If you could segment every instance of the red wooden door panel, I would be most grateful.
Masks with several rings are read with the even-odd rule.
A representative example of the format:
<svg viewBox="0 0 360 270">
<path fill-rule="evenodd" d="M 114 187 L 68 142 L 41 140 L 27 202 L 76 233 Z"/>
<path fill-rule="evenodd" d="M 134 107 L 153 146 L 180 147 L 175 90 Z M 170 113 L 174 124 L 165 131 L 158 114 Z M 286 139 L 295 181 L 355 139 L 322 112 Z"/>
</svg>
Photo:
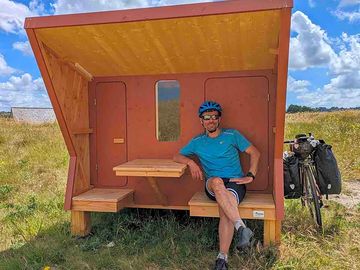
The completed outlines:
<svg viewBox="0 0 360 270">
<path fill-rule="evenodd" d="M 124 83 L 118 81 L 116 82 L 103 82 L 96 85 L 96 136 L 96 143 L 97 179 L 97 186 L 125 186 L 127 183 L 127 177 L 120 177 L 116 176 L 112 168 L 127 161 L 126 114 L 126 87 Z M 114 139 L 123 139 L 124 143 L 114 143 Z"/>
<path fill-rule="evenodd" d="M 251 190 L 264 190 L 268 187 L 269 181 L 269 128 L 269 105 L 268 96 L 269 92 L 268 81 L 266 77 L 233 77 L 229 78 L 212 78 L 207 80 L 205 84 L 205 100 L 214 100 L 220 103 L 223 108 L 223 114 L 221 126 L 225 128 L 233 128 L 238 130 L 257 147 L 261 155 L 257 176 L 254 182 L 246 186 Z M 241 154 L 241 161 L 244 172 L 248 171 L 249 165 L 249 159 L 246 154 Z"/>
</svg>

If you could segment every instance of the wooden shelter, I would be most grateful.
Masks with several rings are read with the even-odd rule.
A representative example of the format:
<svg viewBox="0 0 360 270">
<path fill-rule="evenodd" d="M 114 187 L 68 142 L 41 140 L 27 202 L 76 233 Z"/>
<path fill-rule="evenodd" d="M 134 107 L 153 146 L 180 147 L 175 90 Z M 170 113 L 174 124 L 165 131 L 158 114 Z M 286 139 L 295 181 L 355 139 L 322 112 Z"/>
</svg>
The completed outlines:
<svg viewBox="0 0 360 270">
<path fill-rule="evenodd" d="M 170 159 L 191 138 L 202 131 L 197 114 L 198 105 L 209 99 L 218 101 L 224 109 L 222 125 L 240 130 L 261 151 L 261 160 L 256 180 L 248 186 L 248 194 L 239 208 L 242 218 L 264 220 L 264 242 L 279 241 L 281 222 L 284 216 L 282 157 L 286 93 L 289 40 L 292 0 L 235 0 L 229 1 L 140 9 L 30 18 L 25 20 L 25 28 L 48 92 L 70 156 L 70 160 L 64 208 L 72 211 L 72 230 L 73 234 L 86 235 L 90 230 L 90 211 L 115 212 L 125 207 L 174 209 L 190 210 L 190 214 L 196 216 L 218 216 L 217 204 L 208 200 L 204 195 L 204 183 L 192 179 L 185 165 L 175 163 Z M 171 119 L 177 118 L 180 129 L 173 139 L 160 139 L 165 130 L 160 130 L 162 123 L 166 123 L 168 114 L 159 111 L 161 100 L 160 91 L 166 96 L 166 88 L 177 88 L 176 102 L 169 108 L 177 110 Z M 241 155 L 244 171 L 248 166 L 248 160 Z"/>
</svg>

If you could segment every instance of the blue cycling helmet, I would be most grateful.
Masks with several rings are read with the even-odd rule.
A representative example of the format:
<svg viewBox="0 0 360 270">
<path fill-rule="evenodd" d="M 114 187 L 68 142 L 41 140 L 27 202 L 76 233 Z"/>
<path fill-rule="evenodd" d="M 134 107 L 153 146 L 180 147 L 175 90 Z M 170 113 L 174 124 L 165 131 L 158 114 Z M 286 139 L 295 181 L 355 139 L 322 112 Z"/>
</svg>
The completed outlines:
<svg viewBox="0 0 360 270">
<path fill-rule="evenodd" d="M 200 105 L 198 112 L 199 117 L 201 117 L 202 114 L 207 111 L 211 111 L 215 110 L 218 111 L 220 116 L 221 116 L 222 110 L 221 105 L 214 101 L 206 101 Z"/>
</svg>

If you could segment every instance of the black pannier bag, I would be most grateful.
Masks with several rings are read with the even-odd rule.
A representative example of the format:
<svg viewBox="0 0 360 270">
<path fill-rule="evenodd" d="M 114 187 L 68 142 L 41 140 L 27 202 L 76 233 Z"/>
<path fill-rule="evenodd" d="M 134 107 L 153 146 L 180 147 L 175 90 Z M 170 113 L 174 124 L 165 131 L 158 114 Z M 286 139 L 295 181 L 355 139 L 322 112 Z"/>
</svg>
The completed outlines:
<svg viewBox="0 0 360 270">
<path fill-rule="evenodd" d="M 338 168 L 337 162 L 331 148 L 332 146 L 324 143 L 320 143 L 322 144 L 317 145 L 314 155 L 315 162 L 318 178 L 318 184 L 321 194 L 327 195 L 328 194 L 341 194 L 341 177 L 340 172 Z"/>
<path fill-rule="evenodd" d="M 302 189 L 300 180 L 299 169 L 299 158 L 293 155 L 292 156 L 288 156 L 283 159 L 284 182 L 284 195 L 285 199 L 296 199 L 301 197 L 302 193 Z"/>
</svg>

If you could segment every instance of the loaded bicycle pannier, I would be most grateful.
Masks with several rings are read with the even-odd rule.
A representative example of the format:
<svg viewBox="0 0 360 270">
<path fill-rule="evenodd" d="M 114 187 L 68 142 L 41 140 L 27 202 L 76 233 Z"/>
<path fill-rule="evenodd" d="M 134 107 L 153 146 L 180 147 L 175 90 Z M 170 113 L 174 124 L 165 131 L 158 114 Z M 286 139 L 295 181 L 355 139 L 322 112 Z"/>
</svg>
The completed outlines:
<svg viewBox="0 0 360 270">
<path fill-rule="evenodd" d="M 318 185 L 321 193 L 326 195 L 329 194 L 340 194 L 341 190 L 341 177 L 335 157 L 332 151 L 332 146 L 324 143 L 320 143 L 316 148 L 314 155 L 315 163 L 318 176 Z"/>
<path fill-rule="evenodd" d="M 302 193 L 302 189 L 300 180 L 299 169 L 299 161 L 298 157 L 297 157 L 293 155 L 290 156 L 284 157 L 283 161 L 284 181 L 284 197 L 287 199 L 293 199 L 300 198 Z"/>
</svg>

